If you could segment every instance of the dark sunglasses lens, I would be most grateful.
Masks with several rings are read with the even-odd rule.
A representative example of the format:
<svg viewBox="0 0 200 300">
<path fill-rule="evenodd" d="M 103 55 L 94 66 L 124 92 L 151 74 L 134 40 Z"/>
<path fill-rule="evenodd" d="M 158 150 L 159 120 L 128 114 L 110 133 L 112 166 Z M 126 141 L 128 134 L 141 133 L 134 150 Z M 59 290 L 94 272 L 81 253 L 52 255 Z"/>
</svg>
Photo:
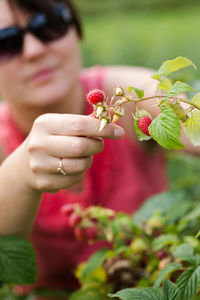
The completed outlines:
<svg viewBox="0 0 200 300">
<path fill-rule="evenodd" d="M 30 25 L 30 29 L 33 34 L 43 42 L 50 42 L 56 40 L 60 38 L 66 34 L 69 28 L 69 23 L 64 20 L 59 16 L 52 16 L 51 20 L 44 15 L 40 14 L 33 19 Z"/>
<path fill-rule="evenodd" d="M 15 34 L 9 35 L 6 38 L 6 34 L 3 35 L 5 36 L 1 38 L 1 35 L 0 38 L 0 61 L 3 61 L 15 56 L 16 55 L 20 53 L 22 48 L 23 40 L 22 34 L 18 31 L 17 30 Z"/>
</svg>

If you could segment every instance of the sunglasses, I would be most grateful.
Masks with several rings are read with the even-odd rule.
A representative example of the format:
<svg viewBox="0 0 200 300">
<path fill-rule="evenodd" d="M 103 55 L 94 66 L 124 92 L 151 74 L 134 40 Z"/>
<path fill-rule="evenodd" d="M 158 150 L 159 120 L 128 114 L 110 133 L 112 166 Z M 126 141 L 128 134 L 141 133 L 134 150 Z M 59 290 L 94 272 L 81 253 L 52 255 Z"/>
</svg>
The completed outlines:
<svg viewBox="0 0 200 300">
<path fill-rule="evenodd" d="M 73 21 L 72 13 L 66 5 L 59 3 L 55 3 L 53 10 L 53 14 L 51 19 L 44 13 L 38 13 L 31 19 L 26 27 L 13 26 L 5 28 L 0 30 L 0 61 L 6 61 L 22 53 L 24 40 L 24 35 L 28 32 L 32 34 L 42 42 L 45 44 L 54 41 L 63 37 L 68 31 Z"/>
</svg>

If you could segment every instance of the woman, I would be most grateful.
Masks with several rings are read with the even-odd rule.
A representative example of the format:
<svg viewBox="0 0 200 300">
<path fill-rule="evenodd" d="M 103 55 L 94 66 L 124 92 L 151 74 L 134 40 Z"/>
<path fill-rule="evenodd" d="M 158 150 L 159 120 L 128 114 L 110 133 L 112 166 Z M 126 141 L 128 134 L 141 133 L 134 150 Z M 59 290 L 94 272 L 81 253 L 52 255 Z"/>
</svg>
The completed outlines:
<svg viewBox="0 0 200 300">
<path fill-rule="evenodd" d="M 156 84 L 150 77 L 152 71 L 141 68 L 115 67 L 96 67 L 81 71 L 81 58 L 79 50 L 79 42 L 82 32 L 79 20 L 71 3 L 67 0 L 61 2 L 32 0 L 0 0 L 0 94 L 4 100 L 0 107 L 0 148 L 2 165 L 0 171 L 0 235 L 18 234 L 25 237 L 29 236 L 36 249 L 39 271 L 37 286 L 44 287 L 73 289 L 78 286 L 72 274 L 77 263 L 86 259 L 95 248 L 76 241 L 65 216 L 61 214 L 61 207 L 67 203 L 81 203 L 85 206 L 97 204 L 131 213 L 149 196 L 163 190 L 166 186 L 163 155 L 159 153 L 149 153 L 136 142 L 130 111 L 134 111 L 134 104 L 126 104 L 127 113 L 121 122 L 122 127 L 112 124 L 108 125 L 99 133 L 99 120 L 86 116 L 92 111 L 84 99 L 88 91 L 95 88 L 103 89 L 109 97 L 112 93 L 114 87 L 118 85 L 127 86 L 131 84 L 144 89 L 146 95 L 152 95 Z M 141 106 L 156 115 L 156 109 L 151 111 L 152 104 L 146 103 Z M 124 129 L 127 133 L 124 138 Z"/>
</svg>

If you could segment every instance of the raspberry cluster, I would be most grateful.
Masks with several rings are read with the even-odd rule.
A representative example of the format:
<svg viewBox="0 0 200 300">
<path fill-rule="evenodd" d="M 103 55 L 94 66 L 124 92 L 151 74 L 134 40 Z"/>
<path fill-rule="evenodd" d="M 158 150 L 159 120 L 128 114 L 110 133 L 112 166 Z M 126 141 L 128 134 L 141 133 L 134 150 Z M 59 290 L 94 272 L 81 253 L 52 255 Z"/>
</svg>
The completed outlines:
<svg viewBox="0 0 200 300">
<path fill-rule="evenodd" d="M 124 116 L 124 109 L 123 104 L 124 104 L 129 101 L 128 100 L 125 96 L 124 91 L 121 87 L 117 87 L 115 90 L 115 95 L 111 98 L 110 102 L 108 98 L 107 99 L 104 92 L 98 89 L 95 89 L 91 91 L 87 94 L 87 101 L 92 105 L 94 110 L 92 114 L 90 116 L 101 120 L 100 127 L 100 132 L 106 125 L 106 124 L 111 122 L 114 123 L 121 117 Z M 141 110 L 138 118 L 138 116 L 134 116 L 138 127 L 141 132 L 147 136 L 150 136 L 149 129 L 149 127 L 152 121 L 151 117 L 147 113 L 143 111 L 141 114 Z M 122 97 L 121 99 L 119 98 Z"/>
<path fill-rule="evenodd" d="M 68 217 L 69 227 L 73 230 L 76 240 L 82 242 L 87 241 L 91 241 L 96 239 L 98 235 L 98 229 L 95 223 L 96 222 L 90 222 L 90 225 L 89 222 L 85 219 L 87 219 L 87 216 L 83 208 L 80 204 L 74 204 L 76 205 L 70 204 L 65 204 L 61 209 L 61 213 Z"/>
</svg>

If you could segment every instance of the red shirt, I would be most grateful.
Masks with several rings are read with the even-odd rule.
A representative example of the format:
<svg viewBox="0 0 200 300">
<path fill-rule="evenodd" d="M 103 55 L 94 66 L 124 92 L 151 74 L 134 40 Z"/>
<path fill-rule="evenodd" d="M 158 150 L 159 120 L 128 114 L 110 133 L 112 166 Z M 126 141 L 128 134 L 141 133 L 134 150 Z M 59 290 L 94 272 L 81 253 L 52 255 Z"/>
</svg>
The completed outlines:
<svg viewBox="0 0 200 300">
<path fill-rule="evenodd" d="M 77 288 L 77 282 L 74 277 L 73 273 L 77 264 L 87 259 L 92 252 L 101 245 L 96 244 L 92 246 L 87 244 L 87 242 L 79 242 L 75 240 L 72 230 L 69 228 L 67 218 L 60 211 L 61 207 L 67 203 L 81 203 L 86 207 L 90 205 L 101 205 L 118 211 L 122 211 L 132 214 L 150 196 L 166 189 L 165 164 L 162 154 L 157 152 L 153 154 L 148 153 L 140 147 L 140 143 L 134 142 L 126 136 L 120 140 L 105 140 L 105 147 L 102 152 L 94 156 L 94 160 L 92 165 L 85 175 L 83 182 L 83 191 L 79 193 L 67 190 L 62 190 L 55 194 L 44 193 L 35 223 L 35 225 L 30 239 L 33 243 L 37 254 L 38 272 L 38 281 L 36 286 L 53 288 L 72 289 Z M 7 154 L 15 150 L 23 141 L 25 137 L 14 122 L 11 115 L 7 104 L 4 101 L 0 106 L 0 139 L 4 147 Z M 82 71 L 80 78 L 85 94 L 95 88 L 101 89 L 106 69 L 99 67 L 95 67 Z M 85 100 L 86 108 L 85 114 L 90 114 L 91 109 Z"/>
</svg>

